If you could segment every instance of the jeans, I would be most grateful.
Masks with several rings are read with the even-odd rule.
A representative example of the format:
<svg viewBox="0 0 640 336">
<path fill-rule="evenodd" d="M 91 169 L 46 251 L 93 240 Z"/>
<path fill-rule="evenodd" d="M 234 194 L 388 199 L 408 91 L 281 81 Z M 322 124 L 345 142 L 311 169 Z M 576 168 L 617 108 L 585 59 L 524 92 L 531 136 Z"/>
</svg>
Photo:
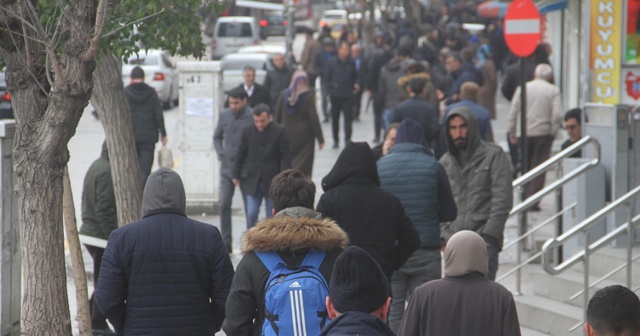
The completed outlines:
<svg viewBox="0 0 640 336">
<path fill-rule="evenodd" d="M 265 203 L 265 218 L 269 218 L 272 217 L 272 211 L 273 207 L 271 199 L 266 191 L 266 188 L 263 183 L 259 183 L 257 193 L 254 195 L 247 195 L 247 203 L 248 213 L 247 230 L 255 226 L 257 222 L 261 203 L 264 197 Z"/>
<path fill-rule="evenodd" d="M 231 209 L 233 196 L 235 191 L 235 187 L 231 179 L 221 175 L 220 180 L 220 229 L 224 245 L 227 251 L 231 251 L 232 245 L 232 232 Z M 246 195 L 244 189 L 240 186 L 245 211 L 245 215 L 247 212 Z"/>
<path fill-rule="evenodd" d="M 499 258 L 498 257 L 499 251 L 497 247 L 493 245 L 487 245 L 488 263 L 488 268 L 487 279 L 494 281 L 497 273 L 498 267 Z"/>
<path fill-rule="evenodd" d="M 339 97 L 331 96 L 331 116 L 332 130 L 333 138 L 335 143 L 339 143 L 339 138 L 340 121 L 339 119 L 341 111 L 344 119 L 345 141 L 347 143 L 351 141 L 352 129 L 353 107 L 354 96 L 344 97 Z"/>
<path fill-rule="evenodd" d="M 95 289 L 91 296 L 89 304 L 90 309 L 91 325 L 91 329 L 110 329 L 106 321 L 106 317 L 102 315 L 98 307 L 97 302 L 95 296 Z M 93 270 L 93 276 L 94 288 L 97 288 L 97 285 L 100 272 L 102 258 L 104 253 L 105 249 L 87 245 L 85 245 L 86 248 L 93 260 L 94 265 Z"/>
<path fill-rule="evenodd" d="M 136 148 L 139 161 L 140 169 L 140 174 L 143 191 L 146 184 L 147 179 L 150 174 L 153 163 L 154 157 L 155 143 L 136 143 Z"/>
<path fill-rule="evenodd" d="M 400 269 L 394 272 L 391 280 L 392 298 L 388 320 L 389 327 L 396 333 L 399 327 L 405 311 L 406 302 L 408 302 L 414 289 L 427 282 L 433 280 L 441 279 L 441 254 L 439 249 L 434 250 L 418 249 L 414 253 Z"/>
</svg>

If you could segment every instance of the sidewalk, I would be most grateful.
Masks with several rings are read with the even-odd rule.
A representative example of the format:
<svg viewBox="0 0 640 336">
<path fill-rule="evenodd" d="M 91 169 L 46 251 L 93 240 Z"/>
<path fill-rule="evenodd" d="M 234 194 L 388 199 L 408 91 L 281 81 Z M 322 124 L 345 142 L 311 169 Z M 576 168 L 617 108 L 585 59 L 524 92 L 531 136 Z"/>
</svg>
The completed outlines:
<svg viewBox="0 0 640 336">
<path fill-rule="evenodd" d="M 104 135 L 101 123 L 94 119 L 90 113 L 85 113 L 80 122 L 76 134 L 69 144 L 71 156 L 69 168 L 76 207 L 78 225 L 82 225 L 80 209 L 81 203 L 82 181 L 89 166 L 99 155 Z M 316 202 L 323 193 L 321 182 L 322 178 L 330 171 L 344 145 L 342 123 L 341 119 L 341 149 L 331 149 L 332 139 L 330 122 L 322 124 L 326 145 L 322 151 L 318 151 L 317 146 L 312 179 L 317 187 Z M 233 253 L 230 258 L 236 266 L 242 256 L 240 252 L 242 234 L 246 229 L 246 225 L 240 192 L 236 192 L 233 201 L 233 231 Z M 492 122 L 494 137 L 499 145 L 506 149 L 506 140 L 508 103 L 498 91 L 497 104 L 498 119 Z M 373 138 L 373 114 L 370 110 L 361 112 L 360 121 L 353 122 L 353 132 L 352 141 L 365 141 L 370 142 Z M 175 108 L 164 113 L 166 129 L 170 143 L 178 143 L 177 139 L 179 123 L 178 118 L 179 108 Z M 71 312 L 72 329 L 77 332 L 75 288 L 71 271 L 70 260 L 67 253 L 67 268 L 69 301 Z M 542 218 L 548 218 L 553 212 L 553 200 L 551 196 L 543 199 L 541 203 L 542 211 L 530 214 L 529 224 L 538 222 Z M 512 249 L 501 252 L 499 276 L 509 269 L 516 260 L 516 249 Z M 505 231 L 505 243 L 516 238 L 518 224 L 516 219 L 512 218 L 507 223 Z M 217 226 L 219 225 L 219 216 L 211 214 L 189 214 L 191 218 Z M 89 280 L 89 294 L 93 291 L 92 274 L 92 260 L 89 254 L 84 251 L 85 266 Z M 533 279 L 525 272 L 523 276 L 523 292 L 531 288 Z M 510 290 L 515 291 L 515 277 L 511 276 L 501 283 Z M 550 237 L 551 231 L 543 230 L 536 238 Z M 540 334 L 524 330 L 522 334 L 531 336 Z M 548 179 L 552 179 L 552 174 L 548 174 Z M 514 200 L 518 199 L 519 195 L 514 195 Z M 366 106 L 366 100 L 361 106 Z M 93 110 L 88 106 L 87 111 Z M 321 108 L 317 109 L 321 115 Z"/>
</svg>

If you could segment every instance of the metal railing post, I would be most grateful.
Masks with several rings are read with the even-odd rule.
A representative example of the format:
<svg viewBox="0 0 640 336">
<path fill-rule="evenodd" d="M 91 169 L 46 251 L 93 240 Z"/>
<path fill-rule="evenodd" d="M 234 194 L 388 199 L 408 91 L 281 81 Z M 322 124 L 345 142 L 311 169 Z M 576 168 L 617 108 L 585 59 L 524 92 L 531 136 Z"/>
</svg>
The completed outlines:
<svg viewBox="0 0 640 336">
<path fill-rule="evenodd" d="M 634 239 L 634 235 L 635 227 L 633 224 L 634 211 L 635 205 L 634 207 L 635 200 L 631 200 L 628 204 L 628 216 L 627 239 L 627 261 L 626 259 L 627 267 L 627 287 L 631 289 L 633 285 L 632 280 L 632 264 Z"/>
<path fill-rule="evenodd" d="M 586 246 L 585 245 L 584 262 L 584 282 L 583 305 L 583 321 L 587 321 L 586 313 L 589 301 L 589 284 L 590 262 L 590 246 L 588 238 L 588 234 L 587 231 L 584 231 Z"/>
</svg>

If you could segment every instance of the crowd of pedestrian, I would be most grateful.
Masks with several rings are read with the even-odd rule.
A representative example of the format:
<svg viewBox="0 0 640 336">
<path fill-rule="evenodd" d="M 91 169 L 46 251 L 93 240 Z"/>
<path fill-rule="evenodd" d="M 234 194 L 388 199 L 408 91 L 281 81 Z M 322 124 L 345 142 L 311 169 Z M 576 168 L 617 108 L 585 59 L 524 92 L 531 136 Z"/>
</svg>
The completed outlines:
<svg viewBox="0 0 640 336">
<path fill-rule="evenodd" d="M 228 335 L 520 335 L 518 316 L 512 294 L 495 281 L 506 221 L 513 204 L 512 178 L 523 160 L 530 168 L 548 158 L 552 140 L 562 125 L 562 100 L 549 61 L 550 48 L 542 44 L 525 62 L 528 96 L 527 156 L 521 159 L 516 151 L 522 133 L 517 124 L 520 96 L 518 64 L 510 61 L 498 21 L 487 21 L 485 30 L 471 35 L 460 23 L 481 20 L 464 4 L 421 13 L 424 26 L 417 29 L 408 21 L 393 22 L 397 28 L 378 32 L 370 45 L 360 45 L 347 29 L 336 42 L 325 29 L 316 39 L 312 30 L 305 30 L 305 44 L 297 70 L 290 67 L 282 54 L 276 54 L 263 86 L 255 81 L 255 69 L 247 65 L 243 71 L 243 83 L 227 93 L 227 108 L 220 113 L 213 139 L 220 170 L 220 229 L 185 217 L 185 190 L 179 175 L 166 167 L 150 173 L 154 144 L 167 139 L 158 98 L 144 85 L 144 71 L 135 67 L 128 91 L 143 186 L 143 220 L 118 228 L 107 146 L 86 175 L 83 193 L 83 234 L 109 240 L 106 249 L 87 246 L 94 260 L 95 291 L 91 301 L 93 335 L 112 335 L 105 318 L 119 335 L 211 335 L 221 329 Z M 595 294 L 587 313 L 589 335 L 604 335 L 609 330 L 627 330 L 630 336 L 640 334 L 638 299 L 633 293 L 611 288 Z M 320 117 L 331 124 L 333 148 L 344 147 L 330 172 L 322 180 L 323 196 L 315 203 L 316 186 L 311 179 L 316 141 L 320 150 L 325 146 Z M 248 223 L 242 239 L 242 259 L 234 271 L 231 262 L 231 204 L 236 185 L 240 188 Z M 495 99 L 499 72 L 503 72 L 502 94 L 510 101 L 508 141 L 512 148 L 511 159 L 494 141 L 491 120 L 497 116 Z M 351 140 L 353 124 L 369 101 L 374 107 L 374 147 Z M 574 108 L 563 117 L 570 136 L 563 149 L 581 138 L 582 111 Z M 531 195 L 544 185 L 544 177 L 529 184 L 526 194 Z M 613 305 L 613 299 L 625 303 L 624 309 L 602 309 Z M 258 218 L 264 200 L 264 218 Z M 340 137 L 340 116 L 345 135 Z"/>
</svg>

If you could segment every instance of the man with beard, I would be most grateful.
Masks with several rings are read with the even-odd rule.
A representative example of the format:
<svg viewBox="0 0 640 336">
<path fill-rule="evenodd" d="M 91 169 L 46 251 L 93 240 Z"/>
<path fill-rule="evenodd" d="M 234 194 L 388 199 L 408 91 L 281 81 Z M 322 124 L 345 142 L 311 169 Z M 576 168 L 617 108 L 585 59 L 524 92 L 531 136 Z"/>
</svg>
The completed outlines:
<svg viewBox="0 0 640 336">
<path fill-rule="evenodd" d="M 446 241 L 455 233 L 462 230 L 468 230 L 475 231 L 486 241 L 489 269 L 486 277 L 494 281 L 498 265 L 498 253 L 502 249 L 505 224 L 513 204 L 512 193 L 512 167 L 508 156 L 498 145 L 481 140 L 475 118 L 469 108 L 456 108 L 451 110 L 446 120 L 446 138 L 449 151 L 440 160 L 447 173 L 456 203 L 458 207 L 458 213 L 455 221 L 441 225 L 441 234 Z"/>
</svg>

